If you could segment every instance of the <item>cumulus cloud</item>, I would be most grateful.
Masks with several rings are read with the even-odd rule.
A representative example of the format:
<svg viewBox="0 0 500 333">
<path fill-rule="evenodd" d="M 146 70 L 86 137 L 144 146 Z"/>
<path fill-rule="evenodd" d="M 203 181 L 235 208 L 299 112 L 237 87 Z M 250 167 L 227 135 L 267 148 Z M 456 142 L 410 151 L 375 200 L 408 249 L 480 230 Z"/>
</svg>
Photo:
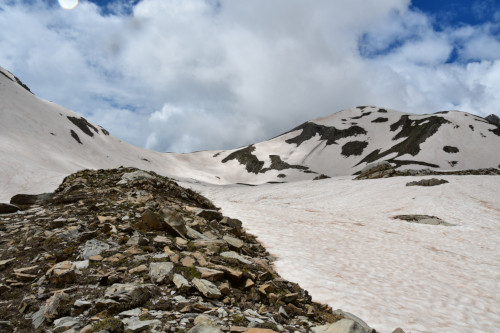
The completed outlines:
<svg viewBox="0 0 500 333">
<path fill-rule="evenodd" d="M 39 2 L 12 0 L 0 2 L 0 65 L 10 70 L 28 84 L 36 94 L 80 113 L 129 142 L 155 150 L 185 152 L 194 150 L 231 148 L 267 139 L 308 120 L 358 105 L 371 104 L 419 113 L 450 109 L 459 109 L 484 116 L 499 111 L 500 45 L 497 22 L 486 22 L 482 25 L 434 30 L 432 19 L 422 13 L 409 9 L 410 0 L 350 1 L 317 0 L 314 4 L 301 0 L 163 0 L 115 1 L 104 10 L 83 0 L 75 10 L 65 11 L 56 5 Z"/>
</svg>

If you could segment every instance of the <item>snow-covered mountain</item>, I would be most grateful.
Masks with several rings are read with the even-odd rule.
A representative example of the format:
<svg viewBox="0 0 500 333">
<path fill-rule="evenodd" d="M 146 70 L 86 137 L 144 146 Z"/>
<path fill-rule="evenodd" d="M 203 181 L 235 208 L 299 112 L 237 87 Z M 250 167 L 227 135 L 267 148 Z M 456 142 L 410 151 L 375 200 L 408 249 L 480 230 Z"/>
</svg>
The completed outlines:
<svg viewBox="0 0 500 333">
<path fill-rule="evenodd" d="M 456 170 L 496 167 L 500 166 L 500 154 L 491 154 L 500 148 L 500 126 L 477 116 L 457 111 L 441 112 L 429 115 L 416 115 L 369 106 L 358 107 L 338 112 L 330 116 L 309 121 L 285 133 L 267 141 L 228 151 L 204 151 L 187 154 L 159 153 L 136 147 L 118 139 L 99 126 L 91 123 L 76 113 L 37 97 L 18 79 L 8 71 L 0 67 L 0 173 L 0 200 L 6 201 L 13 194 L 23 192 L 41 192 L 51 190 L 68 174 L 84 168 L 110 168 L 122 165 L 155 171 L 161 174 L 179 178 L 189 178 L 212 184 L 284 182 L 312 179 L 320 174 L 331 176 L 350 175 L 357 172 L 369 163 L 386 159 L 399 168 L 428 168 Z"/>
</svg>

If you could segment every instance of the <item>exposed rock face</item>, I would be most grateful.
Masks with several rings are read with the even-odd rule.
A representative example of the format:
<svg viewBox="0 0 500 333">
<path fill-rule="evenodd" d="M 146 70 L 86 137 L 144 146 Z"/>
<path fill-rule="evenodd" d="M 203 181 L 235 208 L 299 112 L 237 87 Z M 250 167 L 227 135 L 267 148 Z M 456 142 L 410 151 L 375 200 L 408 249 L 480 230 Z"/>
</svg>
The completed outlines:
<svg viewBox="0 0 500 333">
<path fill-rule="evenodd" d="M 328 306 L 312 302 L 307 292 L 294 283 L 282 279 L 272 268 L 272 258 L 255 238 L 243 230 L 241 221 L 223 216 L 211 202 L 191 190 L 182 188 L 170 179 L 152 173 L 129 168 L 110 170 L 82 171 L 67 177 L 47 201 L 32 200 L 20 211 L 0 216 L 0 288 L 2 303 L 0 309 L 1 327 L 7 330 L 14 327 L 20 332 L 125 332 L 176 332 L 247 332 L 308 332 L 311 328 L 341 320 L 345 315 L 334 314 Z"/>
<path fill-rule="evenodd" d="M 448 183 L 448 181 L 443 179 L 432 178 L 430 179 L 423 179 L 419 181 L 408 182 L 406 185 L 407 186 L 435 186 L 443 184 Z"/>
</svg>

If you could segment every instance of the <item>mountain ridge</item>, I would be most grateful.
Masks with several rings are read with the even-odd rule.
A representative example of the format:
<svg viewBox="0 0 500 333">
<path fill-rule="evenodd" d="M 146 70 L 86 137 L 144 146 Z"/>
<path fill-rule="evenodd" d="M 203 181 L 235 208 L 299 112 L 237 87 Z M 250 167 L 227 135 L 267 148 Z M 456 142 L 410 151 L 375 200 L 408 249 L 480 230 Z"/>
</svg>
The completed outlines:
<svg viewBox="0 0 500 333">
<path fill-rule="evenodd" d="M 0 200 L 6 200 L 15 193 L 24 192 L 38 193 L 52 190 L 67 174 L 83 169 L 115 168 L 122 165 L 155 171 L 162 175 L 190 181 L 198 181 L 222 185 L 241 183 L 257 185 L 269 182 L 286 182 L 313 179 L 322 174 L 332 177 L 353 175 L 370 163 L 387 160 L 397 169 L 407 168 L 414 169 L 423 167 L 438 170 L 461 170 L 487 168 L 498 168 L 500 164 L 500 154 L 491 154 L 500 144 L 500 125 L 477 116 L 458 111 L 444 111 L 427 115 L 412 114 L 373 106 L 361 106 L 337 112 L 331 115 L 311 120 L 269 140 L 230 150 L 202 151 L 184 154 L 156 152 L 133 146 L 115 137 L 103 128 L 90 122 L 80 115 L 55 104 L 38 98 L 22 82 L 9 72 L 0 67 L 0 101 L 1 151 L 2 157 L 0 186 L 6 193 L 0 193 Z"/>
</svg>

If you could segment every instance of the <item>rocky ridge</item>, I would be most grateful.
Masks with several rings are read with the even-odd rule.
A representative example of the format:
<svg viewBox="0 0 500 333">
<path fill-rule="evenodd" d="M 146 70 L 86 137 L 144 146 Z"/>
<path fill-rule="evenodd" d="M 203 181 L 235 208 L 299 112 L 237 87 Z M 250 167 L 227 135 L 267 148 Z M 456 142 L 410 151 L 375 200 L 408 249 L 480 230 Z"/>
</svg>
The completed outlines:
<svg viewBox="0 0 500 333">
<path fill-rule="evenodd" d="M 67 177 L 54 193 L 14 196 L 0 220 L 0 332 L 274 332 L 376 332 L 357 317 L 312 301 L 307 292 L 294 283 L 282 279 L 273 268 L 273 258 L 253 236 L 245 232 L 240 221 L 223 216 L 210 201 L 193 191 L 183 188 L 169 178 L 132 168 L 119 168 L 114 170 L 81 171 Z"/>
</svg>

